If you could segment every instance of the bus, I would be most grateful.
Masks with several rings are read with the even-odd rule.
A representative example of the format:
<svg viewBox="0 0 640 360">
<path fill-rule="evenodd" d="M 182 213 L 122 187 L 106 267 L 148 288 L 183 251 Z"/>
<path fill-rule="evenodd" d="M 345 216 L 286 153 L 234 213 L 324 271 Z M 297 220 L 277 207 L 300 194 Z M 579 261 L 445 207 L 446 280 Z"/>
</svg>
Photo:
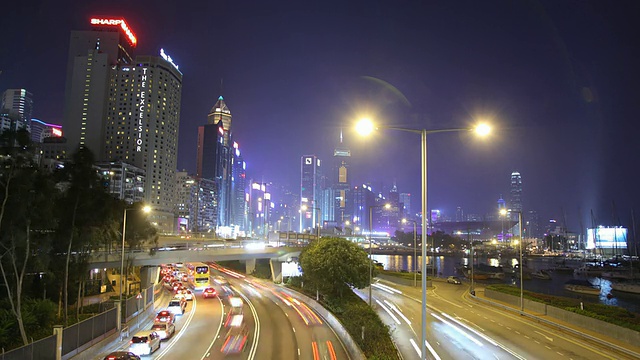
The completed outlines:
<svg viewBox="0 0 640 360">
<path fill-rule="evenodd" d="M 202 290 L 210 286 L 210 272 L 209 265 L 201 262 L 190 262 L 186 263 L 187 273 L 187 280 L 190 286 L 195 290 Z"/>
</svg>

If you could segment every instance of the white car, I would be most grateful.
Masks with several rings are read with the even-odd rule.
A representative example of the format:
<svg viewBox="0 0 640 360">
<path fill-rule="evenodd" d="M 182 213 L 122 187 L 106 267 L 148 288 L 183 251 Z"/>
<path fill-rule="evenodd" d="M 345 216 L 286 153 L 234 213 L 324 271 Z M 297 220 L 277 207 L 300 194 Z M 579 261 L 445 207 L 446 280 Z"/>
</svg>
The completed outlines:
<svg viewBox="0 0 640 360">
<path fill-rule="evenodd" d="M 167 305 L 167 310 L 171 312 L 172 314 L 177 315 L 183 315 L 185 311 L 186 307 L 186 300 L 183 298 L 173 298 L 169 303 L 168 307 Z"/>
<path fill-rule="evenodd" d="M 193 293 L 192 291 L 188 289 L 184 289 L 183 291 L 182 289 L 182 295 L 184 299 L 188 301 L 192 301 L 193 299 Z"/>
<path fill-rule="evenodd" d="M 151 330 L 145 330 L 147 331 L 142 331 L 135 334 L 130 341 L 129 351 L 139 356 L 145 355 L 149 355 L 160 348 L 160 337 L 155 331 Z"/>
<path fill-rule="evenodd" d="M 157 322 L 159 323 L 154 323 L 151 328 L 151 330 L 156 332 L 160 337 L 161 341 L 169 338 L 175 333 L 175 326 L 173 323 L 161 322 Z"/>
</svg>

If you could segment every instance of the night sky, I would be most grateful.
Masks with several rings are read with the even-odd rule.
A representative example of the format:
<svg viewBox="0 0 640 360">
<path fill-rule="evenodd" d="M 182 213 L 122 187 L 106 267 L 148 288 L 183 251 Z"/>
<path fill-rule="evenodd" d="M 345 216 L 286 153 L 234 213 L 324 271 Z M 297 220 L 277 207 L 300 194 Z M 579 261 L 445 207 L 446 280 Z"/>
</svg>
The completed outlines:
<svg viewBox="0 0 640 360">
<path fill-rule="evenodd" d="M 429 134 L 429 205 L 455 217 L 455 206 L 462 206 L 466 213 L 484 214 L 496 211 L 496 202 L 501 194 L 508 200 L 510 173 L 517 170 L 522 174 L 524 210 L 537 210 L 543 223 L 552 217 L 562 223 L 564 212 L 570 231 L 591 225 L 591 210 L 600 224 L 630 226 L 631 208 L 640 211 L 640 144 L 638 130 L 640 99 L 640 49 L 639 32 L 640 2 L 636 1 L 366 1 L 221 1 L 191 2 L 169 1 L 11 1 L 3 6 L 0 70 L 0 90 L 24 87 L 34 94 L 34 118 L 61 124 L 69 31 L 89 29 L 89 17 L 100 15 L 124 17 L 138 37 L 137 55 L 157 55 L 162 46 L 184 72 L 178 168 L 195 173 L 197 126 L 206 123 L 206 114 L 222 94 L 233 116 L 233 132 L 247 163 L 248 178 L 286 184 L 298 192 L 301 155 L 316 154 L 328 165 L 342 127 L 346 144 L 352 151 L 352 185 L 370 181 L 378 192 L 396 182 L 399 192 L 411 192 L 415 211 L 420 207 L 420 140 L 417 134 L 385 130 L 364 141 L 352 132 L 353 123 L 364 114 L 387 126 L 434 129 L 466 127 L 480 117 L 491 122 L 496 130 L 488 140 L 478 140 L 466 133 Z"/>
</svg>

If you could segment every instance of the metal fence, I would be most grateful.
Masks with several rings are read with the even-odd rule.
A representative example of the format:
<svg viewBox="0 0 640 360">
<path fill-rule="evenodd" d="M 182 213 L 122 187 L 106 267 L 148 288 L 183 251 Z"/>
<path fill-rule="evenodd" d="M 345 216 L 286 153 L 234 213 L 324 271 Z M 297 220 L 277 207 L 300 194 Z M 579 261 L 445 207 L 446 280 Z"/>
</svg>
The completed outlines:
<svg viewBox="0 0 640 360">
<path fill-rule="evenodd" d="M 117 323 L 117 308 L 113 308 L 76 324 L 69 326 L 63 330 L 62 341 L 62 356 L 67 358 L 80 352 L 100 341 L 116 331 Z"/>
<path fill-rule="evenodd" d="M 62 357 L 67 359 L 85 350 L 116 332 L 118 319 L 117 307 L 114 307 L 111 301 L 100 305 L 108 309 L 104 312 L 63 329 L 62 340 Z M 56 360 L 56 335 L 52 335 L 22 347 L 5 352 L 3 348 L 0 352 L 0 360 Z M 162 286 L 158 283 L 154 289 L 153 285 L 141 292 L 142 298 L 138 299 L 134 296 L 127 299 L 122 303 L 123 322 L 129 321 L 154 302 L 154 293 L 158 293 Z"/>
<path fill-rule="evenodd" d="M 2 351 L 0 358 L 2 360 L 56 360 L 56 354 L 55 350 L 56 344 L 56 338 L 55 334 L 39 340 L 22 347 L 6 352 Z"/>
</svg>

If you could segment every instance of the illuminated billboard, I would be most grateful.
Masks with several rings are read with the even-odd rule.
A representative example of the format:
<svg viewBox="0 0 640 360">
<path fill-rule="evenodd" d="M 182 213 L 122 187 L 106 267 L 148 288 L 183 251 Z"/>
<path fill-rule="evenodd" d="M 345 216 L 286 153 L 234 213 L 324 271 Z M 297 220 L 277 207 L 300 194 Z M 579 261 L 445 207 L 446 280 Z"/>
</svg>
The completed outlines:
<svg viewBox="0 0 640 360">
<path fill-rule="evenodd" d="M 627 229 L 622 227 L 602 227 L 587 229 L 587 240 L 586 249 L 604 248 L 605 249 L 627 249 Z"/>
<path fill-rule="evenodd" d="M 90 23 L 94 25 L 119 26 L 127 37 L 130 43 L 134 48 L 137 44 L 137 39 L 135 35 L 131 30 L 126 23 L 124 19 L 100 18 L 91 18 Z"/>
</svg>

